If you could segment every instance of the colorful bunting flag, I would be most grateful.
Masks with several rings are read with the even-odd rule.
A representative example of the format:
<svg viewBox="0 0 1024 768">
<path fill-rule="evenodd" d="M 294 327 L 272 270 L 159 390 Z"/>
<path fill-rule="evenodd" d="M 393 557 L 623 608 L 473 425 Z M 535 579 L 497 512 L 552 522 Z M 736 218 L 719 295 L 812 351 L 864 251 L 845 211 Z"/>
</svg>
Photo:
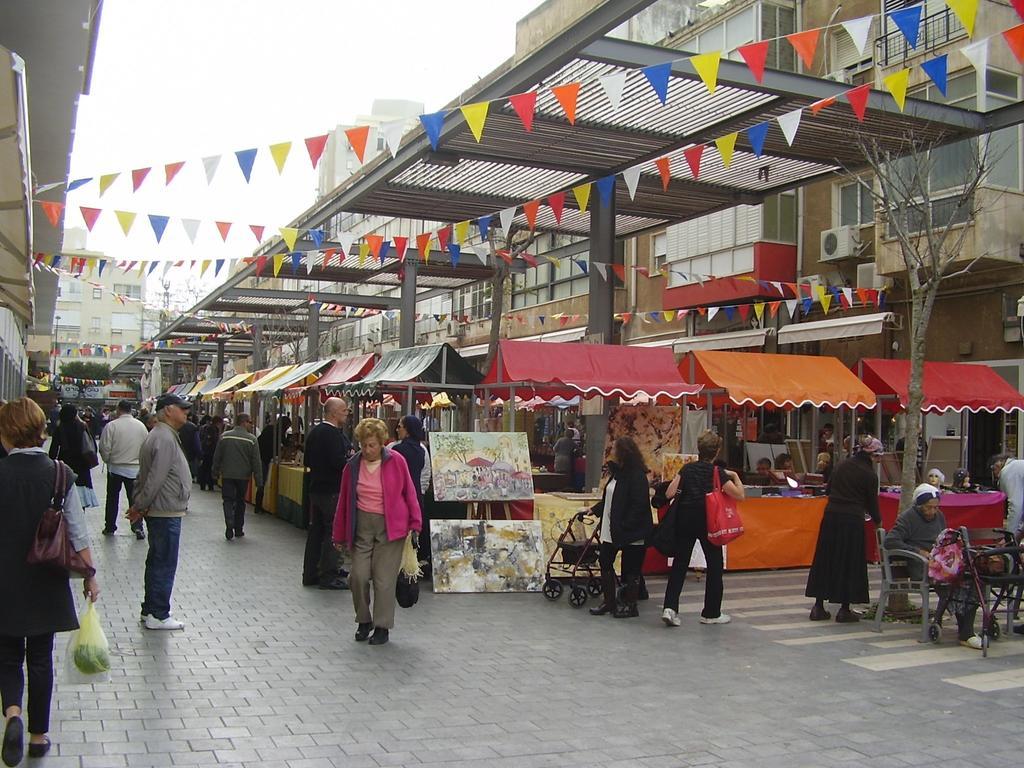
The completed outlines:
<svg viewBox="0 0 1024 768">
<path fill-rule="evenodd" d="M 864 55 L 866 44 L 869 37 L 873 21 L 873 16 L 867 16 L 841 22 L 842 26 L 853 42 L 860 56 Z"/>
<path fill-rule="evenodd" d="M 916 49 L 917 46 L 923 7 L 923 4 L 917 4 L 906 8 L 889 12 L 888 17 L 902 33 L 910 47 Z"/>
<path fill-rule="evenodd" d="M 883 78 L 883 83 L 894 99 L 900 111 L 904 111 L 907 91 L 909 84 L 910 69 L 904 69 Z"/>
<path fill-rule="evenodd" d="M 504 209 L 499 212 L 501 227 L 506 238 L 510 237 L 512 223 L 516 214 L 517 208 L 514 206 L 509 208 Z"/>
<path fill-rule="evenodd" d="M 376 234 L 370 234 L 365 236 L 365 241 L 369 246 L 369 250 L 375 259 L 379 259 L 382 245 L 384 239 L 383 236 Z"/>
<path fill-rule="evenodd" d="M 391 246 L 391 240 L 384 240 L 381 245 L 378 255 L 381 265 L 383 265 L 388 253 Z"/>
<path fill-rule="evenodd" d="M 1011 4 L 1021 19 L 1024 20 L 1024 0 L 1010 0 Z"/>
<path fill-rule="evenodd" d="M 709 92 L 713 94 L 717 86 L 717 78 L 720 65 L 721 52 L 717 51 L 700 54 L 690 57 L 689 61 L 707 88 Z"/>
<path fill-rule="evenodd" d="M 408 243 L 408 238 L 403 236 L 394 236 L 393 241 L 396 251 L 396 255 L 400 263 L 404 262 Z"/>
<path fill-rule="evenodd" d="M 530 91 L 509 97 L 509 102 L 513 109 L 519 117 L 524 127 L 527 132 L 532 132 L 537 95 L 536 91 Z"/>
<path fill-rule="evenodd" d="M 136 218 L 136 213 L 124 211 L 115 210 L 115 215 L 122 229 L 122 230 L 126 237 L 129 233 Z"/>
<path fill-rule="evenodd" d="M 969 37 L 973 37 L 974 33 L 975 23 L 979 5 L 979 0 L 945 0 L 946 4 L 953 12 L 963 25 L 966 30 Z"/>
<path fill-rule="evenodd" d="M 279 232 L 289 252 L 290 251 L 294 250 L 297 239 L 300 231 L 296 228 L 288 227 L 284 227 L 279 229 Z"/>
<path fill-rule="evenodd" d="M 622 71 L 605 75 L 599 78 L 599 82 L 611 106 L 613 111 L 617 111 L 621 103 L 628 72 Z"/>
<path fill-rule="evenodd" d="M 655 164 L 659 172 L 662 181 L 663 191 L 667 192 L 671 179 L 670 159 L 666 156 L 655 160 Z"/>
<path fill-rule="evenodd" d="M 559 103 L 563 110 L 570 125 L 574 125 L 575 121 L 578 96 L 581 85 L 578 81 L 550 88 L 551 92 Z"/>
<path fill-rule="evenodd" d="M 99 216 L 102 212 L 102 210 L 83 206 L 80 210 L 86 225 L 88 231 L 91 232 Z"/>
<path fill-rule="evenodd" d="M 451 260 L 451 266 L 456 269 L 458 266 L 461 254 L 461 247 L 453 242 L 448 244 L 448 249 Z"/>
<path fill-rule="evenodd" d="M 815 116 L 822 110 L 827 107 L 834 105 L 836 102 L 838 97 L 834 95 L 813 102 L 809 107 L 813 115 Z"/>
<path fill-rule="evenodd" d="M 191 243 L 194 244 L 195 242 L 200 224 L 200 220 L 192 219 L 182 219 L 182 225 Z"/>
<path fill-rule="evenodd" d="M 226 242 L 229 232 L 231 228 L 232 224 L 231 222 L 224 222 L 218 221 L 214 223 L 220 233 L 223 242 Z"/>
<path fill-rule="evenodd" d="M 640 69 L 647 81 L 658 97 L 659 100 L 662 105 L 666 105 L 669 78 L 671 73 L 672 62 L 667 62 L 650 66 Z M 693 63 L 693 58 L 699 57 L 691 57 L 691 63 Z"/>
<path fill-rule="evenodd" d="M 637 165 L 629 168 L 622 172 L 622 175 L 626 183 L 630 199 L 634 201 L 640 176 L 641 167 Z"/>
<path fill-rule="evenodd" d="M 437 230 L 437 237 L 439 249 L 443 251 L 447 248 L 451 233 L 451 226 L 449 225 Z"/>
<path fill-rule="evenodd" d="M 486 242 L 488 239 L 488 235 L 490 226 L 493 216 L 490 214 L 482 216 L 477 219 L 477 224 L 481 240 Z"/>
<path fill-rule="evenodd" d="M 100 176 L 99 183 L 99 196 L 102 197 L 103 195 L 120 175 L 119 173 L 112 173 Z"/>
<path fill-rule="evenodd" d="M 367 242 L 359 243 L 358 250 L 358 264 L 361 269 L 364 265 L 366 260 L 370 253 L 371 245 Z"/>
<path fill-rule="evenodd" d="M 943 54 L 934 58 L 922 62 L 920 66 L 934 83 L 943 96 L 947 95 L 948 73 L 948 54 Z"/>
<path fill-rule="evenodd" d="M 469 224 L 469 220 L 466 220 L 455 223 L 454 227 L 454 242 L 460 245 L 464 243 L 468 235 Z"/>
<path fill-rule="evenodd" d="M 785 136 L 788 145 L 792 146 L 801 121 L 802 109 L 797 109 L 775 118 Z"/>
<path fill-rule="evenodd" d="M 763 153 L 764 145 L 769 127 L 768 121 L 754 125 L 747 129 L 747 136 L 755 155 L 760 158 Z"/>
<path fill-rule="evenodd" d="M 247 183 L 251 182 L 251 175 L 254 163 L 258 150 L 257 148 L 252 148 L 234 152 L 240 169 Z"/>
<path fill-rule="evenodd" d="M 420 115 L 419 118 L 427 135 L 433 150 L 437 152 L 441 131 L 443 126 L 445 115 L 445 111 L 441 111 L 433 113 Z"/>
<path fill-rule="evenodd" d="M 612 197 L 615 187 L 615 175 L 610 175 L 597 180 L 595 183 L 598 188 L 600 203 L 604 208 L 611 204 Z"/>
<path fill-rule="evenodd" d="M 161 240 L 169 220 L 168 216 L 149 214 L 148 217 L 156 239 L 159 244 Z"/>
<path fill-rule="evenodd" d="M 556 223 L 560 223 L 564 208 L 565 198 L 565 191 L 561 191 L 551 195 L 547 198 L 547 202 L 555 219 Z"/>
<path fill-rule="evenodd" d="M 279 275 L 285 257 L 285 253 L 281 253 L 273 255 L 273 267 L 272 271 L 275 278 Z"/>
<path fill-rule="evenodd" d="M 363 164 L 365 159 L 365 151 L 368 139 L 370 126 L 367 125 L 350 128 L 344 131 L 346 137 L 353 151 L 361 164 Z"/>
<path fill-rule="evenodd" d="M 225 263 L 225 259 L 216 259 L 215 262 L 215 270 L 214 277 L 217 277 L 219 273 L 223 267 Z"/>
<path fill-rule="evenodd" d="M 573 194 L 581 213 L 586 212 L 591 191 L 591 183 L 588 182 L 572 188 Z"/>
<path fill-rule="evenodd" d="M 799 56 L 806 70 L 812 69 L 821 31 L 820 27 L 801 32 L 790 34 L 785 36 Z"/>
<path fill-rule="evenodd" d="M 59 202 L 51 201 L 40 201 L 40 204 L 47 218 L 53 227 L 57 227 L 64 208 L 64 204 Z"/>
<path fill-rule="evenodd" d="M 184 161 L 181 161 L 173 163 L 165 164 L 165 186 L 170 184 L 173 179 L 180 171 L 184 165 Z"/>
<path fill-rule="evenodd" d="M 200 267 L 200 277 L 201 279 L 211 264 L 213 260 L 202 260 Z"/>
<path fill-rule="evenodd" d="M 723 166 L 726 168 L 730 167 L 738 135 L 737 131 L 732 133 L 715 139 L 715 143 L 723 162 Z"/>
<path fill-rule="evenodd" d="M 867 105 L 870 96 L 871 86 L 870 82 L 849 90 L 844 94 L 859 122 L 864 122 Z"/>
<path fill-rule="evenodd" d="M 428 232 L 419 234 L 416 238 L 417 248 L 421 259 L 424 263 L 428 263 L 430 250 L 430 242 L 432 238 L 432 233 Z"/>
<path fill-rule="evenodd" d="M 534 231 L 535 227 L 536 219 L 540 204 L 540 200 L 533 200 L 523 204 L 523 209 L 530 232 Z"/>
<path fill-rule="evenodd" d="M 737 50 L 745 62 L 753 75 L 757 83 L 763 83 L 764 72 L 769 48 L 769 40 L 764 40 L 739 47 Z"/>
<path fill-rule="evenodd" d="M 145 168 L 135 169 L 131 171 L 133 187 L 133 192 L 137 192 L 148 175 L 151 170 L 150 166 Z"/>
<path fill-rule="evenodd" d="M 406 128 L 406 120 L 399 119 L 382 123 L 378 128 L 379 134 L 383 136 L 385 143 L 393 157 L 396 157 Z"/>
<path fill-rule="evenodd" d="M 483 101 L 461 106 L 460 109 L 475 139 L 479 143 L 482 139 L 482 134 L 489 108 L 489 101 Z"/>
<path fill-rule="evenodd" d="M 91 176 L 86 178 L 78 179 L 71 182 L 67 185 L 67 192 L 69 193 L 93 180 Z"/>
<path fill-rule="evenodd" d="M 754 312 L 756 317 L 759 322 L 763 320 L 763 318 L 765 307 L 765 302 L 754 302 Z"/>
<path fill-rule="evenodd" d="M 699 178 L 701 158 L 705 147 L 704 144 L 698 144 L 683 151 L 683 155 L 687 162 L 695 180 Z"/>
<path fill-rule="evenodd" d="M 269 149 L 280 176 L 283 172 L 283 169 L 285 165 L 292 146 L 292 142 L 283 142 L 270 145 Z"/>
<path fill-rule="evenodd" d="M 961 48 L 961 52 L 981 75 L 985 76 L 987 70 L 988 56 L 988 37 L 977 42 L 968 45 Z"/>
<path fill-rule="evenodd" d="M 261 243 L 263 239 L 264 225 L 249 225 L 250 229 L 254 235 L 258 243 Z"/>
<path fill-rule="evenodd" d="M 212 184 L 213 179 L 217 171 L 221 158 L 220 154 L 203 158 L 203 163 L 208 185 Z"/>
<path fill-rule="evenodd" d="M 720 310 L 720 307 L 714 306 L 709 306 L 706 313 L 707 321 L 710 324 L 713 320 Z"/>
<path fill-rule="evenodd" d="M 1002 34 L 1009 48 L 1020 64 L 1024 64 L 1024 23 L 1004 31 Z M 1023 8 L 1024 6 L 1024 0 L 1019 0 Z"/>
</svg>

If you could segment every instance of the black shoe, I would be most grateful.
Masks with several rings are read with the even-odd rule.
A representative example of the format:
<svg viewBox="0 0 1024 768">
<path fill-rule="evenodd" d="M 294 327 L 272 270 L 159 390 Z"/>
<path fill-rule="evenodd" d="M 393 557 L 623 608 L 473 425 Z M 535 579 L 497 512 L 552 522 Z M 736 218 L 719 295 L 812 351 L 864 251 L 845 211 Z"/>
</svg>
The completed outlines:
<svg viewBox="0 0 1024 768">
<path fill-rule="evenodd" d="M 339 578 L 326 582 L 319 583 L 319 589 L 324 590 L 345 590 L 349 589 L 348 583 L 343 579 L 339 577 Z"/>
<path fill-rule="evenodd" d="M 47 737 L 43 737 L 47 740 L 41 743 L 29 743 L 27 753 L 29 758 L 42 758 L 47 754 L 51 746 L 51 740 Z"/>
<path fill-rule="evenodd" d="M 241 530 L 236 530 L 235 533 L 235 537 L 238 538 L 243 538 L 245 535 L 243 531 Z"/>
<path fill-rule="evenodd" d="M 139 528 L 134 530 L 134 534 L 136 539 L 140 541 L 145 540 L 146 535 L 143 529 Z"/>
<path fill-rule="evenodd" d="M 831 614 L 823 608 L 819 608 L 816 604 L 810 611 L 809 618 L 812 621 L 822 621 L 831 619 Z"/>
<path fill-rule="evenodd" d="M 645 579 L 641 576 L 639 583 L 638 599 L 642 601 L 649 599 L 649 593 L 646 584 Z"/>
<path fill-rule="evenodd" d="M 1013 634 L 1024 635 L 1024 624 L 1013 626 Z"/>
<path fill-rule="evenodd" d="M 225 536 L 226 540 L 231 541 L 234 537 L 234 530 L 228 526 L 225 531 Z"/>
<path fill-rule="evenodd" d="M 841 609 L 836 614 L 835 622 L 840 623 L 855 623 L 860 621 L 861 617 L 859 613 L 848 609 Z"/>
<path fill-rule="evenodd" d="M 615 610 L 615 606 L 610 605 L 606 603 L 602 603 L 602 604 L 589 610 L 590 615 L 597 616 L 602 616 L 611 613 Z"/>
<path fill-rule="evenodd" d="M 107 536 L 111 536 L 115 535 L 116 529 L 104 528 L 102 532 L 102 535 Z"/>
<path fill-rule="evenodd" d="M 389 640 L 389 630 L 382 628 L 375 628 L 373 635 L 369 640 L 368 645 L 381 645 L 386 644 Z"/>
<path fill-rule="evenodd" d="M 318 579 L 311 579 L 313 580 L 303 578 L 301 583 L 303 587 L 319 586 L 320 583 Z"/>
<path fill-rule="evenodd" d="M 374 628 L 372 623 L 359 623 L 355 636 L 355 640 L 361 642 L 367 640 Z"/>
<path fill-rule="evenodd" d="M 638 617 L 639 615 L 637 604 L 635 602 L 620 604 L 615 610 L 613 614 L 613 618 L 629 618 Z"/>
<path fill-rule="evenodd" d="M 24 755 L 24 725 L 22 719 L 17 715 L 8 720 L 4 732 L 1 757 L 5 765 L 12 768 L 20 764 Z"/>
</svg>

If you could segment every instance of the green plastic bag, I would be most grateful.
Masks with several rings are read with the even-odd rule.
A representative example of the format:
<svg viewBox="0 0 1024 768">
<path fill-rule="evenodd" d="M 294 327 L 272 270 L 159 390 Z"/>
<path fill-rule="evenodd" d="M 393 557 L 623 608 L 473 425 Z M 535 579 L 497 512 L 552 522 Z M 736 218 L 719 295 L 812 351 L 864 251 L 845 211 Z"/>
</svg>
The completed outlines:
<svg viewBox="0 0 1024 768">
<path fill-rule="evenodd" d="M 99 615 L 94 603 L 89 601 L 79 617 L 79 629 L 71 634 L 65 656 L 65 678 L 68 683 L 89 683 L 102 682 L 109 678 L 110 665 L 110 651 L 109 644 L 102 628 Z"/>
</svg>

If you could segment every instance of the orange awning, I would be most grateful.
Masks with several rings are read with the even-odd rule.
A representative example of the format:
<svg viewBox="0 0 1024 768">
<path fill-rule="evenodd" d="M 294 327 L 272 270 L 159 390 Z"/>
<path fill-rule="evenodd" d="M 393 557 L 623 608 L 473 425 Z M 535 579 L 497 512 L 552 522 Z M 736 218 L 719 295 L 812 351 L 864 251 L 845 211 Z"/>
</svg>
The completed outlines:
<svg viewBox="0 0 1024 768">
<path fill-rule="evenodd" d="M 708 390 L 724 390 L 727 400 L 736 405 L 770 406 L 787 408 L 805 405 L 837 407 L 841 406 L 871 408 L 876 404 L 875 394 L 835 357 L 821 356 L 787 355 L 722 351 L 695 351 L 686 355 L 680 365 L 680 371 L 689 382 L 703 385 Z"/>
</svg>

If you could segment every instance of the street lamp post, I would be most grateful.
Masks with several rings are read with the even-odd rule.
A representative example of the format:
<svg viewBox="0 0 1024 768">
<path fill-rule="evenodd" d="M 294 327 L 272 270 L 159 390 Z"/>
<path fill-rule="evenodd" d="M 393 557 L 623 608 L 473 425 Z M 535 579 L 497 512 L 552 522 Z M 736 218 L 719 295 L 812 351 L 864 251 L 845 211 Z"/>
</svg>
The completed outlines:
<svg viewBox="0 0 1024 768">
<path fill-rule="evenodd" d="M 59 323 L 61 318 L 60 315 L 55 315 L 54 336 L 54 350 L 51 350 L 51 354 L 55 350 L 57 354 L 52 354 L 53 359 L 52 368 L 52 377 L 55 383 L 58 368 L 59 354 Z"/>
</svg>

